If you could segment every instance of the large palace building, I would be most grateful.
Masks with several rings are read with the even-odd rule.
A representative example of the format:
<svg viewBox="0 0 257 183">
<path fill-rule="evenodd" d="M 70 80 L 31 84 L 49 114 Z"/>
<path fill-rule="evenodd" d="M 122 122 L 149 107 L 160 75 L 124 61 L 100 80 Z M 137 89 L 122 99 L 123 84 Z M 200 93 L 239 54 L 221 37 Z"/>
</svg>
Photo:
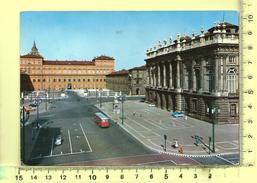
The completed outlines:
<svg viewBox="0 0 257 183">
<path fill-rule="evenodd" d="M 174 111 L 183 111 L 189 116 L 203 120 L 219 124 L 226 123 L 238 123 L 239 119 L 239 31 L 239 27 L 226 22 L 216 24 L 216 25 L 205 32 L 202 28 L 199 35 L 192 34 L 192 36 L 181 36 L 179 34 L 173 42 L 172 38 L 168 41 L 159 42 L 154 48 L 148 49 L 146 53 L 147 57 L 145 60 L 149 75 L 148 82 L 146 89 L 146 100 L 151 103 L 155 103 L 158 107 Z"/>
<path fill-rule="evenodd" d="M 76 89 L 102 89 L 106 88 L 106 75 L 114 71 L 114 58 L 106 56 L 100 56 L 95 58 L 91 61 L 72 61 L 46 60 L 40 55 L 36 46 L 35 41 L 30 53 L 25 55 L 20 56 L 20 62 L 21 84 L 21 91 L 46 90 L 53 90 Z"/>
</svg>

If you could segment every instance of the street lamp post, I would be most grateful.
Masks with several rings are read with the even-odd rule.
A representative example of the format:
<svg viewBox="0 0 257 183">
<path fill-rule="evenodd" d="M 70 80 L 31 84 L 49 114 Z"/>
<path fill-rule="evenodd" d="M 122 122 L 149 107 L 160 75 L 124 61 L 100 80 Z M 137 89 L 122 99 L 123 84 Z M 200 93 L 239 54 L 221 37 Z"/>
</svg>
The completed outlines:
<svg viewBox="0 0 257 183">
<path fill-rule="evenodd" d="M 37 104 L 37 127 L 38 127 L 39 113 L 39 98 L 38 100 L 39 95 L 37 91 L 36 106 Z"/>
<path fill-rule="evenodd" d="M 45 96 L 46 94 L 45 103 L 45 109 L 47 112 L 47 106 L 48 98 L 48 94 L 46 90 Z"/>
<path fill-rule="evenodd" d="M 26 149 L 25 144 L 25 108 L 23 104 L 22 111 L 22 147 L 23 151 L 22 155 L 23 163 L 27 162 L 26 161 L 25 154 L 25 147 Z"/>
<path fill-rule="evenodd" d="M 210 111 L 212 120 L 212 152 L 215 153 L 215 122 L 216 114 L 220 112 L 219 111 L 218 107 L 215 107 L 214 103 L 212 103 Z"/>
<path fill-rule="evenodd" d="M 54 85 L 53 92 L 53 100 L 54 102 L 55 92 L 55 87 Z"/>
<path fill-rule="evenodd" d="M 214 125 L 215 119 L 214 120 L 215 115 L 214 117 L 215 113 L 215 109 L 216 108 L 212 109 L 212 152 L 215 153 L 215 123 Z"/>
<path fill-rule="evenodd" d="M 124 123 L 124 104 L 123 104 L 125 100 L 126 96 L 124 95 L 123 94 L 120 98 L 122 105 L 122 126 Z"/>
<path fill-rule="evenodd" d="M 165 133 L 164 138 L 164 151 L 166 151 L 167 139 L 167 135 Z"/>
<path fill-rule="evenodd" d="M 102 106 L 102 92 L 100 88 L 99 93 L 100 97 L 99 99 L 100 105 L 100 109 Z"/>
</svg>

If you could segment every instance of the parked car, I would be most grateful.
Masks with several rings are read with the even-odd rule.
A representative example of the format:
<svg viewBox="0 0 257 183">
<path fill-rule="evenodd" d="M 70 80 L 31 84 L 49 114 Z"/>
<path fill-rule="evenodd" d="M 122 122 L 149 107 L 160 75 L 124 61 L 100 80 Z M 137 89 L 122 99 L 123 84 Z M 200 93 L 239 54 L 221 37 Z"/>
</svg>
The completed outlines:
<svg viewBox="0 0 257 183">
<path fill-rule="evenodd" d="M 55 144 L 56 146 L 61 145 L 63 140 L 61 135 L 58 135 L 56 139 L 55 140 Z"/>
<path fill-rule="evenodd" d="M 155 104 L 150 104 L 147 106 L 151 107 L 155 107 Z"/>
<path fill-rule="evenodd" d="M 140 102 L 144 103 L 142 102 L 145 102 L 145 98 L 141 98 L 140 101 Z"/>
<path fill-rule="evenodd" d="M 184 117 L 184 113 L 183 112 L 175 111 L 176 112 L 172 112 L 171 115 L 172 117 L 176 118 L 180 117 Z"/>
<path fill-rule="evenodd" d="M 32 103 L 28 105 L 31 107 L 37 107 L 37 104 L 36 103 Z"/>
</svg>

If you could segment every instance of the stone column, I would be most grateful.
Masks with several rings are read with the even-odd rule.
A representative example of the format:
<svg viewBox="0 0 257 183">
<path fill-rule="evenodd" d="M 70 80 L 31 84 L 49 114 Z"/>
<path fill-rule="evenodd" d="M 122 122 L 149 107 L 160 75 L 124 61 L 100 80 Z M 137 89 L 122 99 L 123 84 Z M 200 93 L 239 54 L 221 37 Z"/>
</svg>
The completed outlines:
<svg viewBox="0 0 257 183">
<path fill-rule="evenodd" d="M 148 85 L 151 86 L 151 67 L 148 67 Z"/>
<path fill-rule="evenodd" d="M 157 99 L 157 107 L 161 108 L 159 107 L 161 107 L 161 102 L 160 93 L 157 93 L 156 91 Z"/>
<path fill-rule="evenodd" d="M 154 68 L 152 66 L 150 71 L 151 73 L 151 86 L 154 86 L 154 73 L 153 72 Z"/>
<path fill-rule="evenodd" d="M 168 96 L 168 109 L 169 111 L 172 110 L 172 101 L 170 93 Z"/>
<path fill-rule="evenodd" d="M 167 85 L 166 82 L 167 84 L 166 75 L 166 66 L 164 62 L 163 65 L 163 86 L 165 89 Z"/>
<path fill-rule="evenodd" d="M 182 88 L 186 90 L 188 90 L 188 75 L 187 68 L 185 63 L 182 63 Z"/>
<path fill-rule="evenodd" d="M 200 72 L 201 84 L 200 92 L 206 91 L 205 90 L 204 82 L 206 81 L 204 81 L 205 67 L 204 68 L 205 64 L 205 61 L 203 57 L 201 60 Z"/>
<path fill-rule="evenodd" d="M 156 78 L 155 80 L 156 76 L 156 67 L 155 65 L 152 71 L 153 85 L 154 88 L 156 85 Z"/>
<path fill-rule="evenodd" d="M 217 55 L 215 57 L 214 63 L 215 61 L 214 65 L 215 69 L 214 69 L 215 71 L 214 72 L 215 86 L 214 84 L 215 89 L 214 90 L 218 92 L 220 92 L 221 88 L 220 87 L 220 79 L 221 79 L 220 75 L 221 75 L 220 71 L 221 57 Z"/>
<path fill-rule="evenodd" d="M 160 78 L 161 80 L 160 73 L 160 65 L 158 63 L 157 68 L 158 68 L 157 75 L 158 76 L 157 79 L 157 85 L 158 87 L 161 86 L 161 82 Z"/>
<path fill-rule="evenodd" d="M 196 63 L 195 64 L 195 60 L 192 60 L 191 69 L 192 84 L 191 86 L 193 91 L 196 91 L 196 76 L 194 67 Z"/>
<path fill-rule="evenodd" d="M 227 77 L 226 68 L 227 60 L 228 56 L 226 55 L 224 55 L 223 58 L 223 91 L 227 92 L 228 91 L 227 86 Z"/>
<path fill-rule="evenodd" d="M 175 109 L 177 110 L 175 111 L 181 111 L 182 109 L 182 98 L 181 94 L 177 94 L 175 97 L 176 105 Z"/>
<path fill-rule="evenodd" d="M 177 80 L 177 88 L 181 88 L 181 84 L 180 81 L 181 83 L 180 78 L 180 68 L 181 58 L 179 58 L 181 57 L 177 58 L 177 74 L 176 72 L 177 76 L 176 74 Z"/>
<path fill-rule="evenodd" d="M 172 78 L 173 80 L 172 75 L 173 71 L 171 70 L 173 69 L 172 66 L 172 62 L 169 62 L 170 73 L 169 82 L 169 88 L 174 88 L 173 85 Z"/>
</svg>

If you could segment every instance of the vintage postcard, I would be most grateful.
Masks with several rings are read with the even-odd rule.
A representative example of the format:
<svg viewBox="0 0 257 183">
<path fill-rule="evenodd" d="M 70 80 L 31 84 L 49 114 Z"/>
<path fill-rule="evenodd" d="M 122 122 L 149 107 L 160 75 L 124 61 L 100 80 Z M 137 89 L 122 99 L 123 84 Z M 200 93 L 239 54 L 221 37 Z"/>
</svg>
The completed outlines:
<svg viewBox="0 0 257 183">
<path fill-rule="evenodd" d="M 20 13 L 20 58 L 19 62 L 20 76 L 20 155 L 22 165 L 46 166 L 114 166 L 164 166 L 187 165 L 229 165 L 233 166 L 239 164 L 239 118 L 239 97 L 240 57 L 239 52 L 240 32 L 238 12 L 234 11 L 83 11 L 79 12 L 71 11 L 56 12 L 25 11 Z"/>
</svg>

